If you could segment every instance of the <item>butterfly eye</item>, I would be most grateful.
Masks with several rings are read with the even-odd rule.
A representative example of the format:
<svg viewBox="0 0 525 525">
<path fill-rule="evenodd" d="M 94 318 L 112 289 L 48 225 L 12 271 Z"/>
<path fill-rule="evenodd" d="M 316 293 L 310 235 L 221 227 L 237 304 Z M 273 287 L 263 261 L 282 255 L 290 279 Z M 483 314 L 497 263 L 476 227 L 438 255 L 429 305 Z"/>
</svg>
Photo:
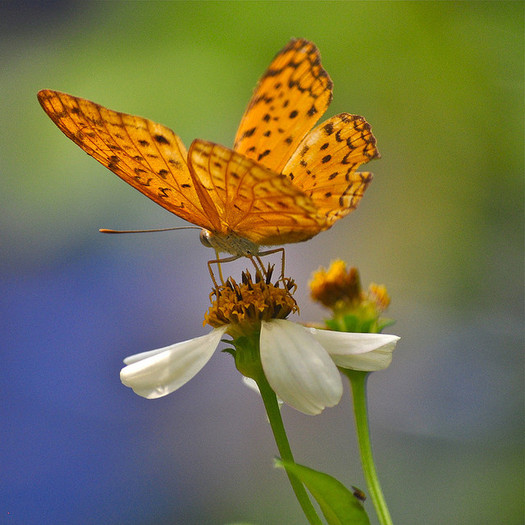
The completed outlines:
<svg viewBox="0 0 525 525">
<path fill-rule="evenodd" d="M 200 243 L 206 247 L 212 248 L 212 245 L 209 239 L 210 239 L 211 234 L 208 230 L 204 229 L 202 229 L 200 233 Z"/>
</svg>

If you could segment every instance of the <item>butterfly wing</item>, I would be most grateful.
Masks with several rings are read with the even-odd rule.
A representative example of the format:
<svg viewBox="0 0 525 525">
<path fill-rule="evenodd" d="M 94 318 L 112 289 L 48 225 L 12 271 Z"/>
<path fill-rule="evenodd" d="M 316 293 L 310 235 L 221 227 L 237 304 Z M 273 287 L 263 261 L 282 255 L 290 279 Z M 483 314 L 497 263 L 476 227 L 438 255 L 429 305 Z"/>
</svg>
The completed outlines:
<svg viewBox="0 0 525 525">
<path fill-rule="evenodd" d="M 257 85 L 252 98 L 241 121 L 234 143 L 234 150 L 258 162 L 277 173 L 281 173 L 286 162 L 304 137 L 326 110 L 332 98 L 332 81 L 321 65 L 319 52 L 314 44 L 302 39 L 293 39 L 277 54 Z"/>
<path fill-rule="evenodd" d="M 288 177 L 275 173 L 249 158 L 223 146 L 202 140 L 195 140 L 191 146 L 188 155 L 188 162 L 197 187 L 202 187 L 208 197 L 213 194 L 214 203 L 221 218 L 221 228 L 212 232 L 223 236 L 232 232 L 260 246 L 267 246 L 307 240 L 321 231 L 325 219 L 320 217 L 312 200 L 293 184 Z"/>
<path fill-rule="evenodd" d="M 376 146 L 376 140 L 371 131 L 370 126 L 363 117 L 342 113 L 331 118 L 315 128 L 304 139 L 289 160 L 283 170 L 283 174 L 289 176 L 293 183 L 312 199 L 319 212 L 325 219 L 328 227 L 355 209 L 372 178 L 372 174 L 367 172 L 355 172 L 360 165 L 380 156 Z"/>
<path fill-rule="evenodd" d="M 114 111 L 87 100 L 51 90 L 43 90 L 38 93 L 38 98 L 44 110 L 63 133 L 71 139 L 87 153 L 136 189 L 169 211 L 194 224 L 209 229 L 218 223 L 217 214 L 214 208 L 205 208 L 199 199 L 186 161 L 187 155 L 185 147 L 179 137 L 167 127 L 144 118 Z"/>
</svg>

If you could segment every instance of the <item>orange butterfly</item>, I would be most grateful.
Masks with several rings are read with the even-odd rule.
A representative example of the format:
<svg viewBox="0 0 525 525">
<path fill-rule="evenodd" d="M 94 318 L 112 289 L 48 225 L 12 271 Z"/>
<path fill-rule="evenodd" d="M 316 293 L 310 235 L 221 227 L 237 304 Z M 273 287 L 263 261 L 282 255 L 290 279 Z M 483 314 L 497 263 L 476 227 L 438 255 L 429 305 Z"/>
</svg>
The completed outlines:
<svg viewBox="0 0 525 525">
<path fill-rule="evenodd" d="M 344 113 L 334 116 L 312 130 L 313 125 L 326 110 L 332 98 L 332 81 L 321 65 L 319 52 L 314 44 L 302 39 L 292 39 L 276 56 L 259 82 L 240 124 L 233 149 L 199 139 L 194 140 L 188 153 L 179 137 L 169 128 L 144 118 L 114 111 L 87 100 L 51 90 L 41 90 L 37 95 L 44 110 L 63 133 L 90 155 L 132 186 L 169 211 L 203 229 L 201 240 L 219 252 L 250 257 L 260 255 L 260 247 L 304 241 L 329 228 L 356 207 L 372 177 L 370 173 L 357 173 L 358 167 L 379 155 L 370 127 L 363 117 Z"/>
</svg>

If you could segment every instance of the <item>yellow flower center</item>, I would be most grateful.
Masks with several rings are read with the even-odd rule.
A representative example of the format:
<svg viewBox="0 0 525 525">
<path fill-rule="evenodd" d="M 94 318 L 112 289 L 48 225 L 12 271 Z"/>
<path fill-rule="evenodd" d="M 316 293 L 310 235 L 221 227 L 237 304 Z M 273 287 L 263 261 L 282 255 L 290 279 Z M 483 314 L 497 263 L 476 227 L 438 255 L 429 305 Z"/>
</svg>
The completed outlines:
<svg viewBox="0 0 525 525">
<path fill-rule="evenodd" d="M 356 268 L 351 268 L 347 270 L 346 265 L 342 260 L 337 260 L 332 262 L 328 270 L 321 268 L 313 273 L 311 281 L 309 283 L 312 299 L 330 308 L 335 308 L 342 305 L 355 305 L 361 303 L 361 287 L 359 275 Z"/>
<path fill-rule="evenodd" d="M 230 277 L 210 294 L 211 305 L 205 315 L 204 325 L 208 324 L 215 328 L 226 325 L 231 325 L 227 332 L 232 336 L 236 333 L 245 333 L 251 329 L 259 329 L 261 321 L 268 321 L 272 319 L 284 319 L 291 313 L 298 312 L 298 307 L 292 295 L 296 288 L 294 281 L 290 278 L 278 280 L 275 284 L 271 284 L 271 276 L 273 268 L 269 268 L 264 277 L 257 271 L 254 280 L 249 271 L 243 272 L 241 284 Z"/>
</svg>

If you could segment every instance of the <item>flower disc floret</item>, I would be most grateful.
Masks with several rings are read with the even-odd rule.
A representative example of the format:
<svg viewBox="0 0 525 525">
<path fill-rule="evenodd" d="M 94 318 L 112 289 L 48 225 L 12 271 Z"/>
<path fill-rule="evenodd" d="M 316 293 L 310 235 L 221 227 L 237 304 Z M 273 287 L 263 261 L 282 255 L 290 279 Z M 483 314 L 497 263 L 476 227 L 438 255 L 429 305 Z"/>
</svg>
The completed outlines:
<svg viewBox="0 0 525 525">
<path fill-rule="evenodd" d="M 356 268 L 351 268 L 347 270 L 345 261 L 340 260 L 335 260 L 331 264 L 327 271 L 323 266 L 313 273 L 312 278 L 309 284 L 311 292 L 311 296 L 313 300 L 319 302 L 330 309 L 342 304 L 349 305 L 354 305 L 359 303 L 361 298 L 361 287 L 359 274 Z"/>
<path fill-rule="evenodd" d="M 292 279 L 282 279 L 273 284 L 271 282 L 271 269 L 269 269 L 265 277 L 258 271 L 254 280 L 248 271 L 242 273 L 242 283 L 238 283 L 231 277 L 213 291 L 210 296 L 212 304 L 205 315 L 204 325 L 208 324 L 214 328 L 229 325 L 228 334 L 233 335 L 239 331 L 245 331 L 250 328 L 259 329 L 261 321 L 268 321 L 272 319 L 284 319 L 291 313 L 298 312 L 298 307 L 292 295 L 295 290 L 296 286 Z"/>
</svg>

